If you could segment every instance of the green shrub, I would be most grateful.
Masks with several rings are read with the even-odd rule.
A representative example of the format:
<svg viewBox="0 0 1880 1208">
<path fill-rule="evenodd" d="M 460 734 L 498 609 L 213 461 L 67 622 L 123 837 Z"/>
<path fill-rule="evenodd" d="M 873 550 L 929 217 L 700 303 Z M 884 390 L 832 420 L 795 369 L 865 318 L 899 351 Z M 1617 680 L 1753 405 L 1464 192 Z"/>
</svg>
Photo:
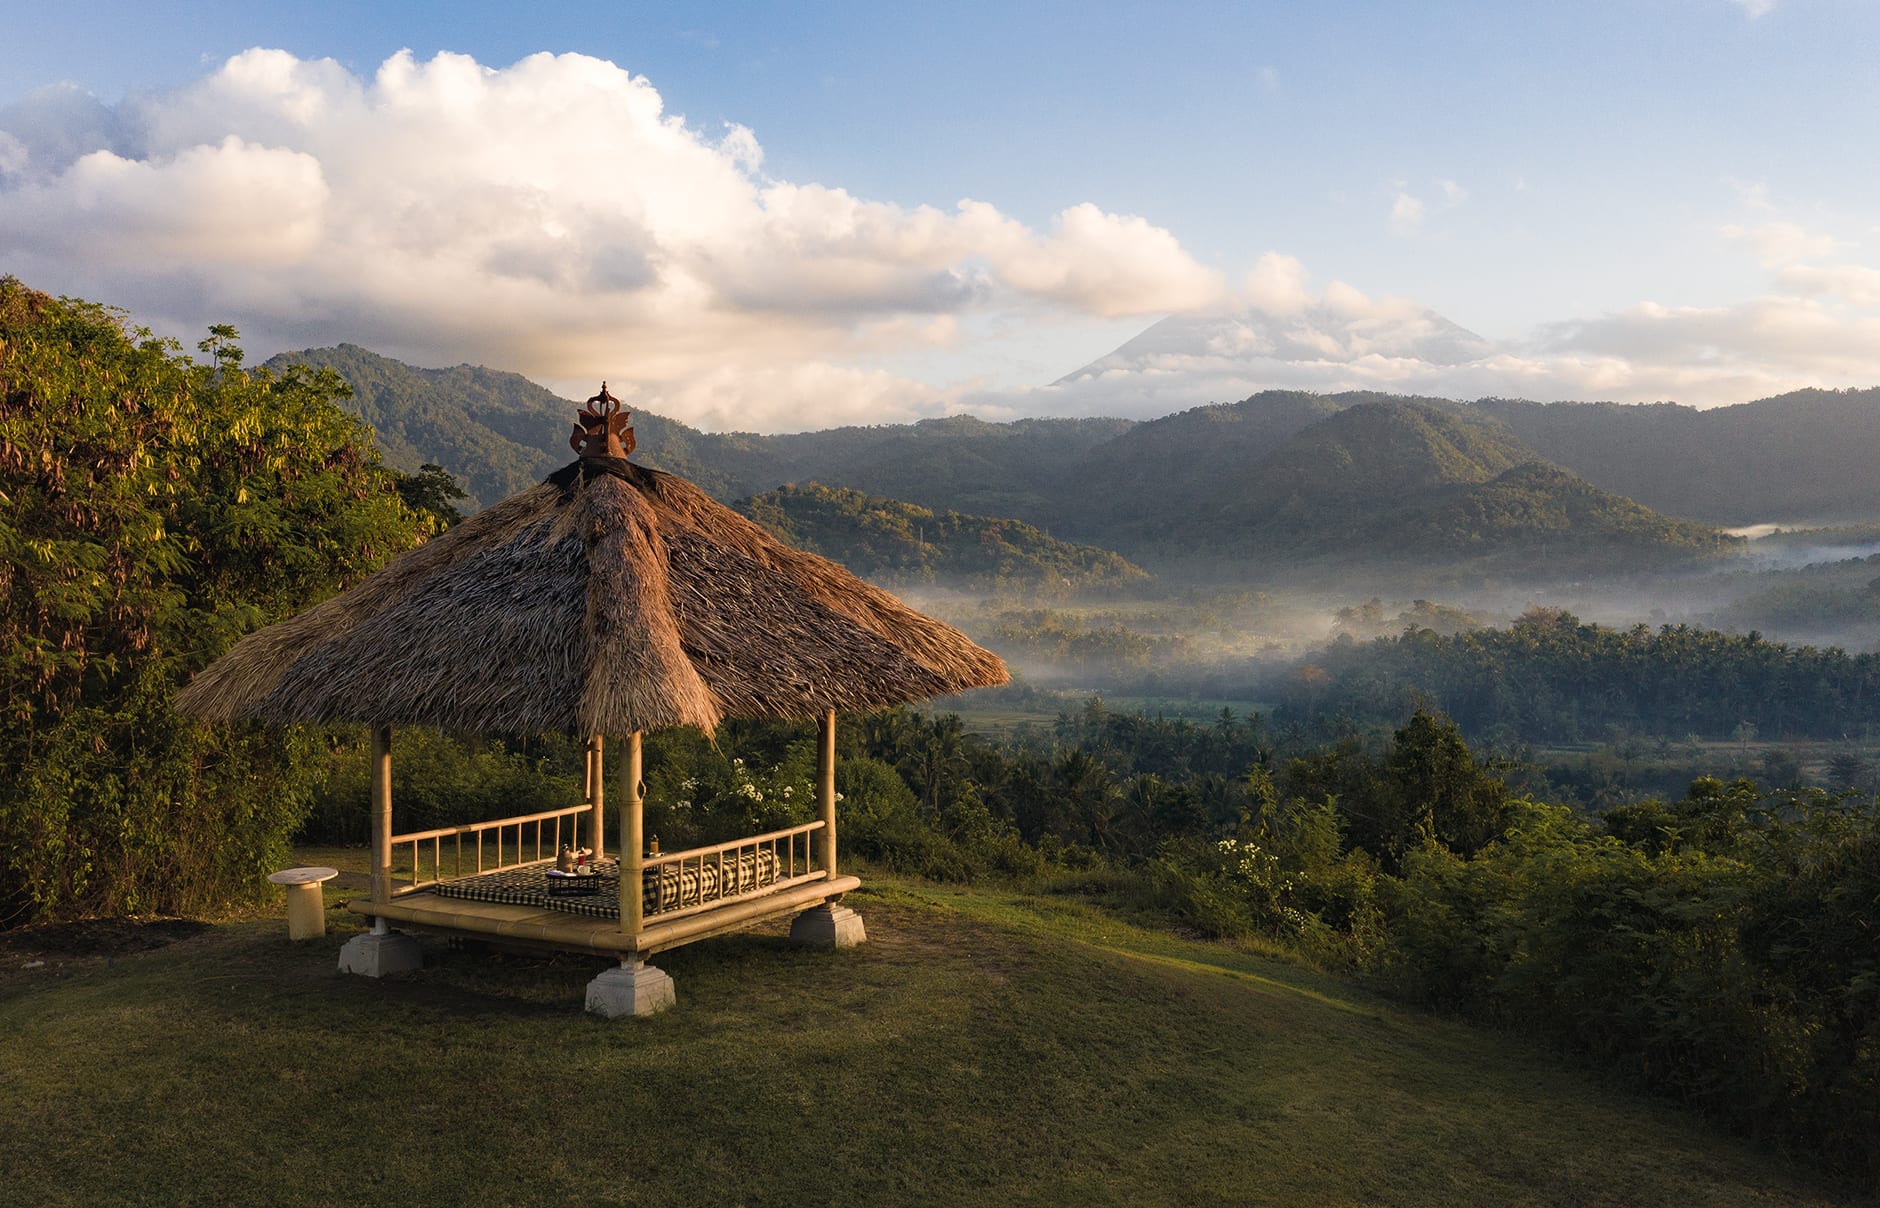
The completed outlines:
<svg viewBox="0 0 1880 1208">
<path fill-rule="evenodd" d="M 581 744 L 560 735 L 531 739 L 534 753 L 513 749 L 505 740 L 453 737 L 422 727 L 397 729 L 393 735 L 392 791 L 395 826 L 401 832 L 434 829 L 564 808 L 581 803 L 585 786 L 579 763 Z M 302 842 L 366 844 L 370 833 L 370 742 L 364 727 L 335 727 L 322 733 L 326 775 L 312 794 L 310 808 L 298 836 Z"/>
<path fill-rule="evenodd" d="M 1872 1142 L 1880 1114 L 1880 957 L 1873 940 L 1880 914 L 1880 814 L 1871 806 L 1850 808 L 1825 797 L 1788 796 L 1775 808 L 1759 808 L 1753 785 L 1698 781 L 1686 801 L 1633 810 L 1615 827 L 1638 841 L 1601 833 L 1562 807 L 1513 802 L 1506 835 L 1468 859 L 1437 847 L 1411 853 L 1385 896 L 1389 935 L 1370 966 L 1375 977 L 1399 994 L 1503 1023 L 1590 1055 L 1659 1092 L 1677 1096 L 1746 1133 L 1809 1152 L 1828 1165 L 1872 1180 L 1880 1177 Z"/>
<path fill-rule="evenodd" d="M 1218 937 L 1237 937 L 1255 934 L 1261 928 L 1246 895 L 1244 882 L 1237 876 L 1228 852 L 1216 843 L 1193 837 L 1180 837 L 1166 841 L 1143 869 L 1156 905 L 1205 934 Z"/>
<path fill-rule="evenodd" d="M 894 767 L 875 759 L 859 758 L 839 762 L 836 776 L 843 847 L 890 870 L 944 880 L 967 880 L 973 870 L 951 839 L 929 827 L 921 816 L 919 802 Z"/>
<path fill-rule="evenodd" d="M 318 601 L 421 539 L 432 523 L 404 505 L 363 428 L 337 407 L 346 387 L 332 374 L 244 372 L 232 329 L 214 328 L 201 365 L 102 307 L 40 294 L 0 278 L 0 684 L 0 767 L 0 925 L 96 913 L 199 912 L 267 890 L 261 875 L 281 861 L 320 771 L 303 763 L 305 736 L 250 727 L 202 726 L 172 714 L 173 692 L 244 633 Z"/>
</svg>

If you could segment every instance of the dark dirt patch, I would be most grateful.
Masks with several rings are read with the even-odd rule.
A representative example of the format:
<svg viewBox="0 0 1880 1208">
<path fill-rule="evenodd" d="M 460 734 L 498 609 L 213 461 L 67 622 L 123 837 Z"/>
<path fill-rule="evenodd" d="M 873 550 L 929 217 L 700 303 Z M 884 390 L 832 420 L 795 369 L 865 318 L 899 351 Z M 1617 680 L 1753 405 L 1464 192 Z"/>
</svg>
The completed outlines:
<svg viewBox="0 0 1880 1208">
<path fill-rule="evenodd" d="M 140 920 L 119 918 L 89 920 L 37 925 L 0 932 L 0 956 L 28 959 L 37 956 L 87 957 L 124 955 L 151 950 L 197 935 L 211 927 L 209 923 L 187 919 Z"/>
</svg>

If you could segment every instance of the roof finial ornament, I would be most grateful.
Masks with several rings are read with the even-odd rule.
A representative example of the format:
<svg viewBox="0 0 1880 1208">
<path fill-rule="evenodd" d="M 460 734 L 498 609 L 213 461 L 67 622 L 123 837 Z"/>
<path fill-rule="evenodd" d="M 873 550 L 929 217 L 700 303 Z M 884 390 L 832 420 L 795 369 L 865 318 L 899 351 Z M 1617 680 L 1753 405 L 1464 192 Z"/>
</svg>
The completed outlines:
<svg viewBox="0 0 1880 1208">
<path fill-rule="evenodd" d="M 609 392 L 604 380 L 600 392 L 588 399 L 578 417 L 569 441 L 571 448 L 582 458 L 626 458 L 637 447 L 633 431 L 629 425 L 630 413 L 623 410 L 621 400 Z"/>
</svg>

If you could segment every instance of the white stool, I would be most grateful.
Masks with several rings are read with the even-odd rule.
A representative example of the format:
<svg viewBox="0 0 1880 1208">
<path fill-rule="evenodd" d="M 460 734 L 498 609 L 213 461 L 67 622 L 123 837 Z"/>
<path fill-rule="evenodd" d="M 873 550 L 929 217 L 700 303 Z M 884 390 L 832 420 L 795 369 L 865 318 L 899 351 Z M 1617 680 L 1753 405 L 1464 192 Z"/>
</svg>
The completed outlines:
<svg viewBox="0 0 1880 1208">
<path fill-rule="evenodd" d="M 290 940 L 317 938 L 325 934 L 324 907 L 322 883 L 337 876 L 338 870 L 328 867 L 300 867 L 269 874 L 268 881 L 285 887 L 287 902 L 287 917 Z"/>
</svg>

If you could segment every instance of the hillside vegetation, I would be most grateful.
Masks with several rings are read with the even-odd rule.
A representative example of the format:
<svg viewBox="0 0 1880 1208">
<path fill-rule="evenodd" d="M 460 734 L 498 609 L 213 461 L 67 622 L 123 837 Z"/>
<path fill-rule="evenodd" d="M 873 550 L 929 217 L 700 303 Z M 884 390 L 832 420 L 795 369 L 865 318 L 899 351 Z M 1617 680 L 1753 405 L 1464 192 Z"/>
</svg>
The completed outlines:
<svg viewBox="0 0 1880 1208">
<path fill-rule="evenodd" d="M 1589 436 L 1587 419 L 1608 423 L 1599 432 L 1636 429 L 1641 408 L 1605 422 L 1609 408 L 1548 408 L 1490 400 L 1479 405 L 1360 392 L 1330 395 L 1270 390 L 1236 403 L 1205 407 L 1143 423 L 1109 419 L 1032 420 L 995 424 L 968 417 L 780 435 L 711 434 L 638 410 L 639 461 L 686 476 L 725 501 L 756 496 L 790 483 L 816 482 L 1002 525 L 1022 525 L 1115 551 L 1153 569 L 1212 578 L 1245 576 L 1248 558 L 1273 569 L 1312 563 L 1439 566 L 1457 564 L 1544 576 L 1598 569 L 1651 569 L 1719 550 L 1725 543 L 1702 526 L 1674 521 L 1592 484 L 1624 480 L 1640 498 L 1689 503 L 1697 497 L 1674 484 L 1694 475 L 1709 483 L 1730 477 L 1711 453 L 1651 460 L 1653 488 L 1625 469 L 1643 456 L 1621 439 Z M 333 368 L 353 387 L 350 409 L 373 426 L 389 463 L 411 472 L 433 462 L 463 478 L 473 506 L 485 506 L 534 483 L 570 458 L 564 443 L 573 404 L 516 375 L 470 366 L 419 370 L 352 345 L 283 354 L 269 364 Z M 882 534 L 865 526 L 837 534 L 834 511 L 818 522 L 819 549 L 854 549 L 869 567 L 921 576 L 928 558 L 873 548 Z M 1800 399 L 1811 433 L 1849 407 Z M 1672 409 L 1679 440 L 1718 427 Z"/>
<path fill-rule="evenodd" d="M 1646 406 L 1482 400 L 1475 408 L 1496 418 L 1544 456 L 1601 486 L 1669 514 L 1732 525 L 1772 522 L 1866 521 L 1880 515 L 1880 481 L 1872 472 L 1874 449 L 1880 449 L 1880 388 L 1838 390 L 1801 390 L 1752 402 L 1703 410 L 1669 403 Z"/>
<path fill-rule="evenodd" d="M 1642 406 L 1485 399 L 1473 403 L 1365 392 L 1320 395 L 1296 391 L 1266 391 L 1239 402 L 1201 407 L 1142 423 L 1118 419 L 1034 419 L 992 424 L 968 417 L 768 436 L 705 433 L 649 412 L 635 410 L 646 463 L 686 475 L 726 501 L 812 480 L 967 513 L 1008 516 L 1106 546 L 1139 529 L 1142 505 L 1165 498 L 1177 515 L 1196 515 L 1232 499 L 1253 468 L 1307 429 L 1349 409 L 1387 405 L 1424 413 L 1441 413 L 1474 429 L 1463 460 L 1474 460 L 1486 444 L 1514 442 L 1503 470 L 1530 459 L 1550 462 L 1597 486 L 1672 516 L 1731 525 L 1768 521 L 1866 520 L 1880 514 L 1880 482 L 1870 472 L 1869 450 L 1880 445 L 1880 388 L 1837 391 L 1809 390 L 1703 411 L 1674 404 Z M 389 462 L 409 472 L 432 460 L 468 479 L 476 501 L 486 505 L 565 462 L 569 402 L 515 374 L 470 366 L 421 370 L 351 345 L 281 354 L 268 363 L 334 367 L 354 388 L 353 409 L 378 430 Z"/>
<path fill-rule="evenodd" d="M 1388 515 L 1369 533 L 1369 543 L 1380 549 L 1397 548 L 1428 556 L 1463 558 L 1495 557 L 1500 563 L 1541 571 L 1613 572 L 1642 567 L 1664 568 L 1686 558 L 1714 554 L 1743 545 L 1710 526 L 1669 518 L 1623 497 L 1600 489 L 1557 467 L 1528 461 L 1487 481 L 1402 515 Z"/>
<path fill-rule="evenodd" d="M 908 424 L 842 428 L 765 438 L 778 459 L 773 470 L 777 482 L 817 481 L 901 499 L 936 509 L 1014 518 L 1053 529 L 1066 498 L 1081 498 L 1088 485 L 1081 482 L 1083 456 L 1134 427 L 1131 421 L 1112 419 L 1033 419 L 991 424 L 968 415 Z"/>
<path fill-rule="evenodd" d="M 1499 734 L 1536 742 L 1577 740 L 1618 730 L 1679 740 L 1691 735 L 1727 740 L 1742 731 L 1773 739 L 1847 740 L 1880 727 L 1880 656 L 1766 641 L 1757 633 L 1735 634 L 1683 625 L 1622 629 L 1591 624 L 1561 610 L 1533 609 L 1507 628 L 1478 628 L 1445 636 L 1420 627 L 1364 643 L 1336 643 L 1310 659 L 1287 683 L 1283 708 L 1288 719 L 1340 716 L 1352 719 L 1392 720 L 1418 700 L 1441 709 L 1474 735 Z"/>
<path fill-rule="evenodd" d="M 473 507 L 485 507 L 533 485 L 575 457 L 566 443 L 577 405 L 517 374 L 468 365 L 422 370 L 348 343 L 338 347 L 282 353 L 266 362 L 275 371 L 295 365 L 334 370 L 352 389 L 343 406 L 372 426 L 387 462 L 409 473 L 435 462 L 464 480 Z M 708 434 L 647 412 L 634 411 L 639 462 L 686 477 L 719 498 L 732 498 L 774 486 L 759 437 Z"/>
<path fill-rule="evenodd" d="M 1121 550 L 1158 567 L 1204 564 L 1231 553 L 1292 565 L 1315 562 L 1497 565 L 1543 578 L 1589 567 L 1607 570 L 1662 566 L 1723 549 L 1733 543 L 1709 527 L 1668 519 L 1540 461 L 1501 424 L 1454 408 L 1399 401 L 1368 401 L 1352 404 L 1300 429 L 1264 458 L 1231 479 L 1182 479 L 1138 499 L 1132 516 L 1107 534 Z M 1279 397 L 1248 401 L 1275 405 L 1296 416 L 1298 399 Z"/>
<path fill-rule="evenodd" d="M 736 503 L 737 509 L 796 546 L 832 558 L 862 576 L 896 584 L 944 581 L 950 585 L 978 588 L 1018 587 L 1045 592 L 1142 584 L 1148 580 L 1147 573 L 1111 551 L 1057 540 L 1021 521 L 935 510 L 898 500 L 813 483 L 802 487 L 788 486 Z"/>
</svg>

